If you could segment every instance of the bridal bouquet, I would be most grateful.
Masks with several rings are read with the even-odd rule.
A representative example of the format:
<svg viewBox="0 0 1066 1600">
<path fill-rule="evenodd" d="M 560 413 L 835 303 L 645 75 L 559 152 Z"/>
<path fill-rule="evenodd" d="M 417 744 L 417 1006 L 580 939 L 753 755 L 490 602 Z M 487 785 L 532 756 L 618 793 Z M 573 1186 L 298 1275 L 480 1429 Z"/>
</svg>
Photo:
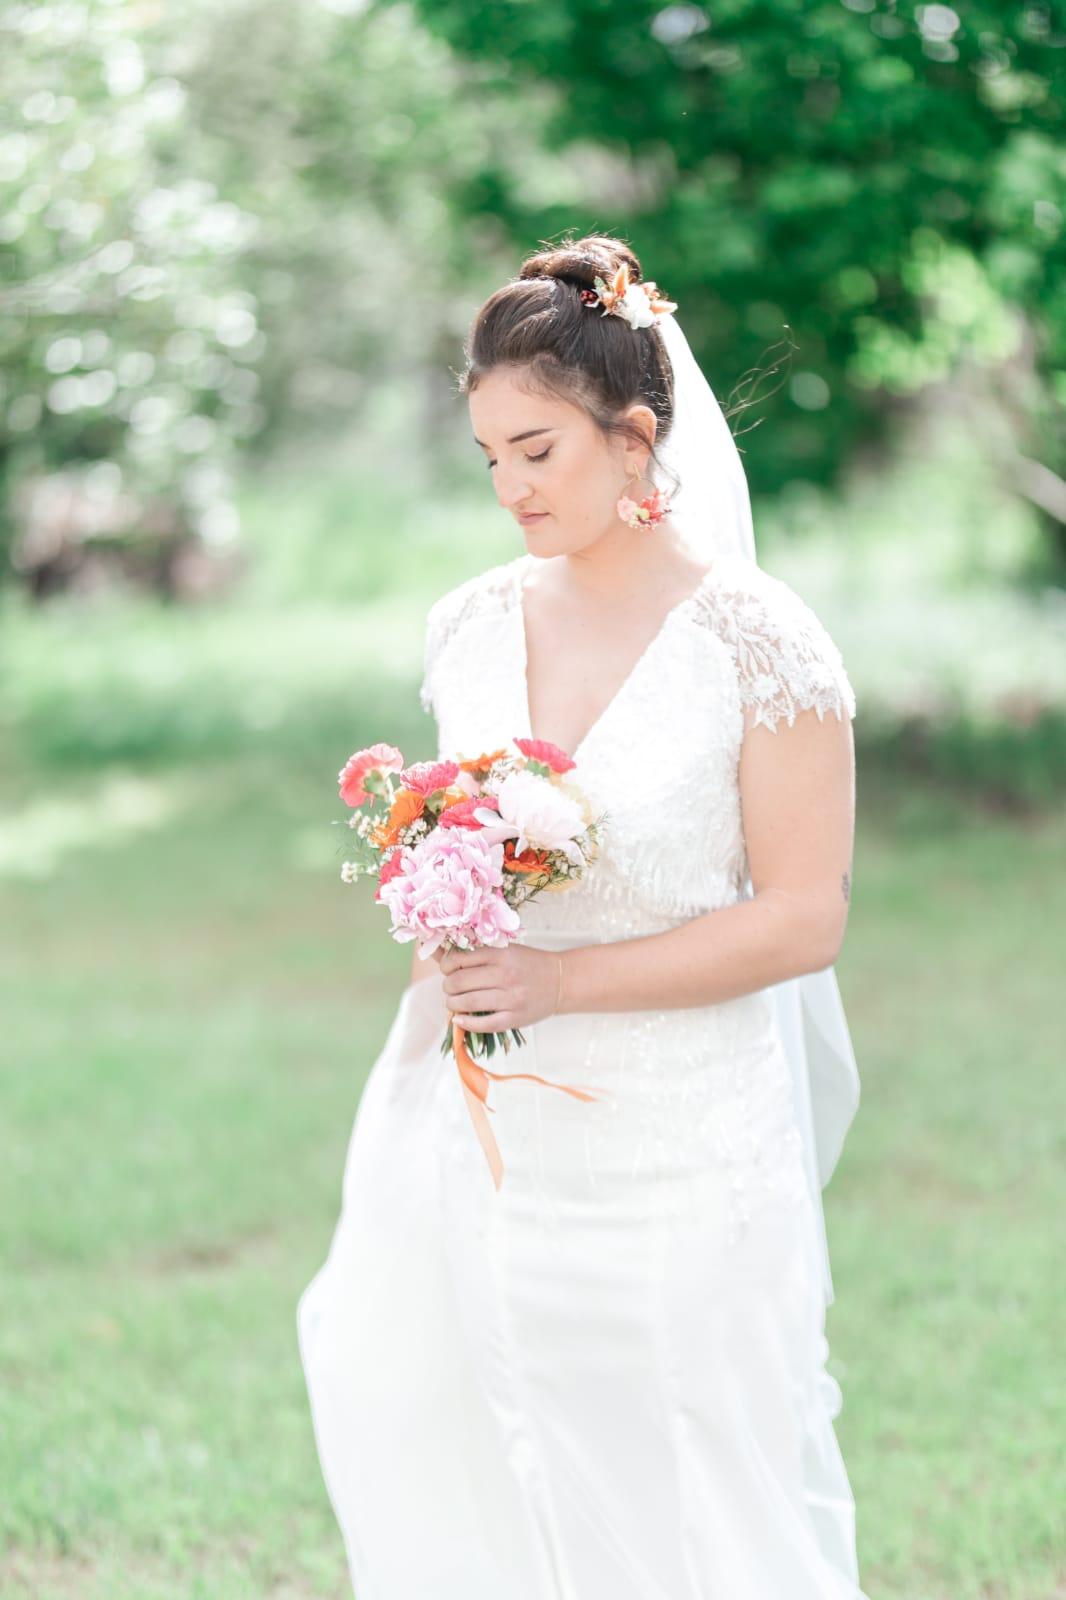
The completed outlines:
<svg viewBox="0 0 1066 1600">
<path fill-rule="evenodd" d="M 521 932 L 520 906 L 538 894 L 562 890 L 581 878 L 598 853 L 603 817 L 594 817 L 582 791 L 564 777 L 576 764 L 563 750 L 547 741 L 516 738 L 514 751 L 504 748 L 467 759 L 406 764 L 399 749 L 383 742 L 353 753 L 339 774 L 340 798 L 353 810 L 345 825 L 352 831 L 351 858 L 343 862 L 340 875 L 345 883 L 374 874 L 378 885 L 373 898 L 390 910 L 392 936 L 401 943 L 417 939 L 420 959 L 427 959 L 439 948 L 504 947 Z M 454 1053 L 469 1109 L 498 1189 L 502 1180 L 502 1162 L 486 1118 L 488 1079 L 525 1078 L 588 1100 L 595 1095 L 529 1073 L 492 1073 L 473 1058 L 525 1043 L 520 1030 L 478 1033 L 449 1021 L 442 1044 L 442 1054 Z"/>
</svg>

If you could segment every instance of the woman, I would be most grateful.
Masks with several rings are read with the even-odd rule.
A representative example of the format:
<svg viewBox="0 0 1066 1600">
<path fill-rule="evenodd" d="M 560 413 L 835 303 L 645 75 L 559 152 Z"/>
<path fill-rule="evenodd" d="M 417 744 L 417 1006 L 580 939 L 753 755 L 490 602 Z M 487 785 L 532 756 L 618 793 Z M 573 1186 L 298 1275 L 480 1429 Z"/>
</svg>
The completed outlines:
<svg viewBox="0 0 1066 1600">
<path fill-rule="evenodd" d="M 852 1497 L 832 1424 L 842 1397 L 825 1364 L 826 1269 L 820 1195 L 855 1104 L 842 1017 L 824 999 L 847 920 L 854 804 L 851 688 L 837 649 L 804 601 L 752 561 L 746 488 L 729 432 L 664 300 L 623 242 L 595 235 L 535 255 L 476 314 L 462 387 L 500 506 L 515 519 L 526 549 L 447 593 L 429 611 L 422 701 L 436 715 L 440 756 L 474 756 L 522 737 L 551 741 L 575 758 L 574 780 L 606 819 L 601 855 L 581 882 L 526 904 L 522 937 L 512 946 L 418 958 L 362 1097 L 346 1161 L 342 1212 L 326 1263 L 301 1296 L 297 1324 L 322 1470 L 343 1534 L 358 1600 L 861 1600 Z M 507 1174 L 497 1192 L 439 1037 L 446 1016 L 480 1031 L 524 1030 L 519 1070 L 601 1091 L 592 1103 L 522 1079 L 495 1085 L 493 1126 Z M 845 1081 L 804 1058 L 798 984 L 811 1028 L 845 1066 Z M 679 466 L 672 494 L 634 487 Z"/>
</svg>

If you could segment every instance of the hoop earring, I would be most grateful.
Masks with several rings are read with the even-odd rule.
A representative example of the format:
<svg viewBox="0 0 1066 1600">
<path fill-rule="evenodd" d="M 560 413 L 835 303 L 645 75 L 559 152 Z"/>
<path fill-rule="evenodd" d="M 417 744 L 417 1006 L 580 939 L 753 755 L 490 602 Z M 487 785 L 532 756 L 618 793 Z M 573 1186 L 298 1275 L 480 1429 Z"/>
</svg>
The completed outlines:
<svg viewBox="0 0 1066 1600">
<path fill-rule="evenodd" d="M 652 494 L 638 502 L 629 497 L 624 490 L 616 505 L 616 511 L 620 519 L 629 526 L 638 530 L 652 526 L 662 521 L 670 509 L 670 502 L 661 489 L 654 489 Z M 625 487 L 627 491 L 631 482 L 640 481 L 643 474 L 637 473 L 628 479 Z"/>
</svg>

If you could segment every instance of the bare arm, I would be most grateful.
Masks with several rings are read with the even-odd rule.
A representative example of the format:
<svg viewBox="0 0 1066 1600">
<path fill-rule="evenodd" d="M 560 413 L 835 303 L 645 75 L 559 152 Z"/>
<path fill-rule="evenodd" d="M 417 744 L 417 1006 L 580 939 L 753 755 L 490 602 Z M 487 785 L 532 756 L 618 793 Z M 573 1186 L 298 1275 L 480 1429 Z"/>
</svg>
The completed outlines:
<svg viewBox="0 0 1066 1600">
<path fill-rule="evenodd" d="M 757 725 L 746 733 L 738 767 L 744 831 L 754 898 L 695 918 L 665 933 L 573 949 L 563 953 L 563 1012 L 663 1009 L 715 1004 L 833 964 L 840 949 L 847 923 L 854 830 L 855 770 L 851 720 L 828 712 L 822 721 L 813 708 L 800 713 L 791 727 L 782 721 L 775 731 Z"/>
<path fill-rule="evenodd" d="M 422 960 L 418 954 L 418 944 L 416 939 L 412 944 L 412 962 L 409 982 L 414 983 L 436 975 L 440 971 L 438 960 L 433 958 Z"/>
</svg>

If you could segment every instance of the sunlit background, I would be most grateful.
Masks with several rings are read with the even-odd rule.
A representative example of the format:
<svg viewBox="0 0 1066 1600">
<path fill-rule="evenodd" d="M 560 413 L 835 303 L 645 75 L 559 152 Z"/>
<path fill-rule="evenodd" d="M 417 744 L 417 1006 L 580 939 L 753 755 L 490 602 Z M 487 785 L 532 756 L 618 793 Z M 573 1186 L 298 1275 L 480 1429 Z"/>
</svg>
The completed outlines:
<svg viewBox="0 0 1066 1600">
<path fill-rule="evenodd" d="M 538 243 L 572 230 L 622 233 L 669 296 L 737 432 L 752 490 L 760 561 L 811 602 L 841 647 L 856 693 L 859 815 L 849 936 L 837 968 L 863 1081 L 863 1104 L 826 1200 L 837 1300 L 829 1314 L 830 1366 L 846 1396 L 837 1429 L 857 1498 L 860 1569 L 871 1600 L 1050 1600 L 1066 1591 L 1061 1479 L 1062 1385 L 1053 1382 L 1064 1307 L 1050 1219 L 1063 1207 L 1060 975 L 1053 938 L 1066 910 L 1066 271 L 1063 17 L 1045 3 L 959 7 L 894 0 L 739 0 L 705 6 L 628 0 L 216 1 L 0 4 L 0 834 L 3 1309 L 0 1338 L 0 1594 L 37 1599 L 340 1600 L 350 1589 L 319 1471 L 295 1345 L 295 1299 L 327 1251 L 351 1121 L 410 962 L 368 894 L 339 882 L 336 773 L 352 749 L 385 737 L 416 760 L 435 748 L 417 699 L 426 606 L 448 586 L 522 549 L 514 521 L 497 507 L 455 381 L 472 312 Z"/>
</svg>

